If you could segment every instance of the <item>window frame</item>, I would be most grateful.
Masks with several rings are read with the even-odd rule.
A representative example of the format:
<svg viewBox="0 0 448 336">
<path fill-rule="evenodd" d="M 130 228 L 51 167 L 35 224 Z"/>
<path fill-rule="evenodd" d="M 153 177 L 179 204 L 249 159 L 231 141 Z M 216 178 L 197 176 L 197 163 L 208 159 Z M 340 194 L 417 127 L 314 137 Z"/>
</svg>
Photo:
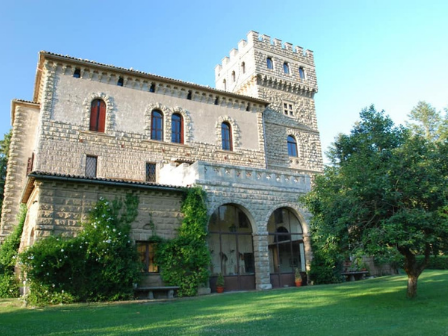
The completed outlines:
<svg viewBox="0 0 448 336">
<path fill-rule="evenodd" d="M 266 59 L 267 69 L 273 70 L 274 68 L 274 63 L 272 57 L 268 56 Z"/>
<path fill-rule="evenodd" d="M 303 67 L 299 67 L 299 75 L 300 79 L 301 79 L 305 80 L 306 78 L 305 69 Z"/>
<path fill-rule="evenodd" d="M 98 156 L 90 155 L 86 155 L 85 170 L 85 176 L 87 177 L 96 178 L 98 174 Z M 93 160 L 95 163 L 94 169 L 94 173 L 92 174 L 90 174 L 89 163 L 88 164 L 89 159 Z"/>
<path fill-rule="evenodd" d="M 145 167 L 145 182 L 153 182 L 153 183 L 157 182 L 157 164 L 153 162 L 146 162 Z"/>
<path fill-rule="evenodd" d="M 184 133 L 183 116 L 179 113 L 173 113 L 171 119 L 171 142 L 174 143 L 183 144 L 184 142 Z M 179 119 L 175 121 L 174 118 L 175 118 L 178 117 Z M 178 125 L 178 131 L 175 126 L 175 125 Z"/>
<path fill-rule="evenodd" d="M 164 135 L 164 129 L 163 125 L 164 119 L 164 115 L 162 111 L 155 109 L 151 112 L 151 140 L 158 141 L 163 141 Z M 160 126 L 159 124 L 158 122 L 160 122 Z"/>
<path fill-rule="evenodd" d="M 297 142 L 296 138 L 292 135 L 288 135 L 287 138 L 287 142 L 288 156 L 293 157 L 298 157 L 298 151 Z M 291 140 L 293 141 L 290 141 Z"/>
<path fill-rule="evenodd" d="M 233 151 L 232 129 L 232 127 L 229 122 L 225 121 L 221 123 L 221 138 L 222 150 Z"/>
<path fill-rule="evenodd" d="M 139 255 L 139 259 L 144 267 L 143 266 L 142 273 L 160 273 L 160 269 L 159 268 L 155 263 L 155 256 L 157 247 L 157 243 L 149 241 L 136 241 L 136 246 L 137 252 Z M 144 253 L 143 258 L 139 250 L 139 246 L 143 246 L 145 251 L 141 251 Z M 152 267 L 155 270 L 151 271 Z"/>
<path fill-rule="evenodd" d="M 91 101 L 90 116 L 89 131 L 104 133 L 105 132 L 106 112 L 106 104 L 104 100 L 99 98 L 96 98 Z"/>
</svg>

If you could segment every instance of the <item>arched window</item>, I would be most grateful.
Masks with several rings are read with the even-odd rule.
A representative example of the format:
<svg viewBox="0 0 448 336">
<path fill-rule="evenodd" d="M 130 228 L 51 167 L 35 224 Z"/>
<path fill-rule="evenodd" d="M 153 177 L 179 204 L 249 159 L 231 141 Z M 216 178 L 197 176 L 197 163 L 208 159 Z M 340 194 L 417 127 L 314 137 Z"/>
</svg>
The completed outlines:
<svg viewBox="0 0 448 336">
<path fill-rule="evenodd" d="M 176 113 L 172 115 L 172 124 L 171 141 L 174 143 L 178 143 L 182 144 L 183 142 L 183 119 L 181 115 Z"/>
<path fill-rule="evenodd" d="M 289 64 L 286 62 L 284 62 L 283 67 L 284 73 L 286 74 L 290 74 Z"/>
<path fill-rule="evenodd" d="M 105 132 L 105 124 L 106 110 L 106 106 L 105 102 L 101 99 L 96 99 L 92 101 L 91 105 L 90 122 L 90 126 L 89 130 L 92 131 L 101 132 Z"/>
<path fill-rule="evenodd" d="M 225 122 L 223 122 L 221 127 L 222 139 L 222 149 L 232 151 L 232 136 L 231 127 L 229 123 Z"/>
<path fill-rule="evenodd" d="M 273 212 L 268 221 L 267 227 L 268 231 L 269 264 L 271 283 L 274 288 L 280 288 L 286 286 L 292 286 L 294 283 L 294 273 L 298 270 L 302 272 L 305 271 L 305 250 L 303 240 L 303 233 L 300 221 L 296 215 L 288 208 L 278 208 Z"/>
<path fill-rule="evenodd" d="M 299 75 L 301 79 L 305 79 L 305 72 L 303 67 L 299 67 Z"/>
<path fill-rule="evenodd" d="M 246 71 L 245 62 L 242 62 L 241 65 L 241 71 L 244 75 Z"/>
<path fill-rule="evenodd" d="M 273 69 L 273 62 L 271 57 L 267 57 L 267 68 L 269 69 Z"/>
<path fill-rule="evenodd" d="M 232 82 L 235 82 L 236 80 L 235 70 L 234 72 L 233 70 L 231 75 L 232 79 Z"/>
<path fill-rule="evenodd" d="M 294 137 L 290 135 L 287 137 L 288 155 L 291 156 L 297 157 L 298 156 L 297 147 L 297 143 Z"/>
<path fill-rule="evenodd" d="M 163 115 L 160 111 L 156 110 L 153 110 L 151 116 L 151 139 L 154 140 L 162 141 L 163 139 Z"/>
<path fill-rule="evenodd" d="M 226 81 L 224 78 L 223 83 L 223 90 L 226 90 Z"/>
</svg>

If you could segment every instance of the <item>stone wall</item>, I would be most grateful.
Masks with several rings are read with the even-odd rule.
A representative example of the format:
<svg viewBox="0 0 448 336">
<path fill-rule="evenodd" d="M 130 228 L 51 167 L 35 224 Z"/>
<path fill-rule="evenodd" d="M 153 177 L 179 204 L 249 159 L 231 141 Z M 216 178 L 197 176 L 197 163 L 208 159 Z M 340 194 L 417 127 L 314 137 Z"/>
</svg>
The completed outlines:
<svg viewBox="0 0 448 336">
<path fill-rule="evenodd" d="M 19 211 L 21 196 L 26 179 L 28 160 L 31 159 L 35 145 L 37 132 L 37 127 L 39 115 L 39 109 L 37 104 L 17 101 L 13 101 L 12 107 L 14 116 L 12 133 L 6 179 L 5 183 L 4 198 L 2 210 L 2 215 L 0 227 L 0 242 L 2 242 L 6 236 L 10 234 L 16 224 L 16 217 Z"/>
<path fill-rule="evenodd" d="M 92 207 L 101 197 L 111 200 L 124 197 L 126 193 L 134 192 L 139 198 L 138 216 L 132 226 L 132 239 L 146 241 L 153 234 L 150 222 L 154 223 L 156 234 L 164 238 L 173 238 L 176 234 L 176 230 L 181 223 L 182 217 L 180 210 L 182 194 L 181 190 L 158 190 L 154 187 L 149 187 L 145 189 L 137 188 L 131 186 L 127 188 L 116 186 L 77 182 L 37 179 L 34 183 L 34 190 L 28 202 L 29 212 L 25 223 L 21 249 L 25 248 L 31 242 L 50 235 L 73 236 L 81 229 L 80 222 L 85 219 Z"/>
<path fill-rule="evenodd" d="M 172 160 L 191 161 L 202 160 L 246 166 L 265 167 L 263 122 L 261 105 L 254 104 L 247 108 L 248 101 L 222 98 L 217 106 L 210 100 L 194 99 L 190 100 L 179 96 L 180 89 L 163 90 L 159 87 L 157 93 L 105 83 L 100 77 L 74 78 L 69 67 L 54 63 L 46 63 L 46 71 L 43 77 L 46 84 L 42 114 L 42 125 L 39 144 L 37 149 L 38 157 L 35 168 L 41 171 L 80 175 L 84 174 L 85 160 L 86 155 L 98 156 L 98 176 L 139 180 L 145 180 L 145 162 L 166 163 Z M 106 133 L 89 132 L 90 102 L 96 98 L 102 98 L 107 104 Z M 153 109 L 159 109 L 164 115 L 164 141 L 150 141 L 150 114 Z M 185 125 L 184 144 L 171 144 L 171 115 L 176 112 L 183 116 Z M 221 151 L 221 124 L 224 120 L 232 125 L 233 151 Z"/>
</svg>

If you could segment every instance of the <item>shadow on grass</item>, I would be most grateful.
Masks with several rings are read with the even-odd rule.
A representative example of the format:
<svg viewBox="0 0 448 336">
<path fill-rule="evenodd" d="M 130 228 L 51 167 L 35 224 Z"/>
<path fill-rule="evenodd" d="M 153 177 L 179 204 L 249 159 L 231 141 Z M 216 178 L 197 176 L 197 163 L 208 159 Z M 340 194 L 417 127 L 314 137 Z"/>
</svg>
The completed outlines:
<svg viewBox="0 0 448 336">
<path fill-rule="evenodd" d="M 358 335 L 368 333 L 372 335 L 439 335 L 448 333 L 447 306 L 444 299 L 448 296 L 447 284 L 448 278 L 448 271 L 430 271 L 424 273 L 419 282 L 419 297 L 414 300 L 405 299 L 406 285 L 406 276 L 386 277 L 358 282 L 256 292 L 233 293 L 153 303 L 138 303 L 70 305 L 37 309 L 14 309 L 0 314 L 0 335 L 121 335 L 125 334 L 168 335 L 222 335 L 226 334 L 251 335 L 255 332 L 261 335 L 296 335 L 300 333 L 311 333 L 315 335 Z"/>
</svg>

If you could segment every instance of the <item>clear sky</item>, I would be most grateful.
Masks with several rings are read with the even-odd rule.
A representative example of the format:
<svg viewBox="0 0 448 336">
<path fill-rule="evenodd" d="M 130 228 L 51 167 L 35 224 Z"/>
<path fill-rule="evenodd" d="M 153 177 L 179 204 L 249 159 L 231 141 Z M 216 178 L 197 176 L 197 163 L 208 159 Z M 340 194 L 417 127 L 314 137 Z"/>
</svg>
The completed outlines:
<svg viewBox="0 0 448 336">
<path fill-rule="evenodd" d="M 361 109 L 372 104 L 388 113 L 396 123 L 403 123 L 411 109 L 420 100 L 425 100 L 440 110 L 448 105 L 448 0 L 345 0 L 237 1 L 191 0 L 187 1 L 113 0 L 104 1 L 86 0 L 67 1 L 43 0 L 2 0 L 0 4 L 0 72 L 0 136 L 10 129 L 10 103 L 13 98 L 31 100 L 35 76 L 38 52 L 43 50 L 155 74 L 214 87 L 214 68 L 249 31 L 253 30 L 314 51 L 319 91 L 315 96 L 319 128 L 324 152 L 338 133 L 347 133 L 358 118 Z"/>
</svg>

